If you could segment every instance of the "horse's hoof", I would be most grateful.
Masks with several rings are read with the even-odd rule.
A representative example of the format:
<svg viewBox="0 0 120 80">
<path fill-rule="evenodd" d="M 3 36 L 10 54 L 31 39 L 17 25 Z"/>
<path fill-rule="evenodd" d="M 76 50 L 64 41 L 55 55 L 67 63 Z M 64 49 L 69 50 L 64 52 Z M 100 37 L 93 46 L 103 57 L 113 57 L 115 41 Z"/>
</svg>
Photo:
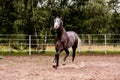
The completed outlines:
<svg viewBox="0 0 120 80">
<path fill-rule="evenodd" d="M 53 65 L 53 67 L 54 69 L 56 65 Z"/>
<path fill-rule="evenodd" d="M 57 68 L 56 64 L 54 62 L 53 67 L 53 68 Z"/>
<path fill-rule="evenodd" d="M 53 64 L 53 68 L 57 69 L 58 66 L 54 65 Z"/>
<path fill-rule="evenodd" d="M 56 66 L 56 63 L 53 63 L 53 66 Z"/>
<path fill-rule="evenodd" d="M 66 65 L 65 61 L 64 63 L 63 61 L 62 65 Z"/>
<path fill-rule="evenodd" d="M 53 65 L 53 68 L 56 68 L 56 65 Z"/>
</svg>

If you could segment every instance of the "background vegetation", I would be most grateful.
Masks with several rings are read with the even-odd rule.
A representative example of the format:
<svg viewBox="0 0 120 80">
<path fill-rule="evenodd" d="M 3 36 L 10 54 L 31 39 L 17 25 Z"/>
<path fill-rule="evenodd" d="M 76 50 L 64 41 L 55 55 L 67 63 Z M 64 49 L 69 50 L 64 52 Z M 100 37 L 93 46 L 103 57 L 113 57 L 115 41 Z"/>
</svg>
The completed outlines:
<svg viewBox="0 0 120 80">
<path fill-rule="evenodd" d="M 72 30 L 78 33 L 79 34 L 101 34 L 108 33 L 119 34 L 120 32 L 120 1 L 118 0 L 0 0 L 0 34 L 32 34 L 36 35 L 45 34 L 46 31 L 48 35 L 49 34 L 54 34 L 53 27 L 53 21 L 56 16 L 61 16 L 64 22 L 64 26 L 66 29 L 67 30 Z"/>
<path fill-rule="evenodd" d="M 62 17 L 64 24 L 65 29 L 68 30 L 72 30 L 78 33 L 79 34 L 120 34 L 120 0 L 0 0 L 0 34 L 16 34 L 20 35 L 19 36 L 13 36 L 11 35 L 7 36 L 7 39 L 8 40 L 7 43 L 10 42 L 10 39 L 28 39 L 28 36 L 23 36 L 26 35 L 34 35 L 36 36 L 32 36 L 36 40 L 33 42 L 31 42 L 36 44 L 38 49 L 40 48 L 38 44 L 40 44 L 39 38 L 40 39 L 44 39 L 47 34 L 48 35 L 55 34 L 53 28 L 53 21 L 56 16 Z M 120 37 L 119 35 L 117 35 L 113 37 L 110 37 L 115 40 L 114 43 L 119 42 L 118 38 Z M 0 41 L 2 44 L 4 39 L 5 41 L 6 37 L 2 35 L 0 35 Z M 21 43 L 21 41 L 16 41 L 15 47 L 13 44 L 14 49 L 19 47 L 16 47 L 16 44 Z M 40 37 L 40 35 L 46 35 L 44 36 Z M 21 35 L 18 34 L 22 34 L 23 35 Z M 52 38 L 50 37 L 49 37 L 50 39 Z M 116 39 L 117 37 L 117 41 Z"/>
</svg>

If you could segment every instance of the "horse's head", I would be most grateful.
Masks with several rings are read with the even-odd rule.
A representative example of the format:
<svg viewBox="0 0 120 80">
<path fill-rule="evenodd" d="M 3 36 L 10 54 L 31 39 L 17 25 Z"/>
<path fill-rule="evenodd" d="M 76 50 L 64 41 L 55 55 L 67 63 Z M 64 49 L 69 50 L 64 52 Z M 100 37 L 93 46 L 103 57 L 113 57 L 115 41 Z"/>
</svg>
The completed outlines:
<svg viewBox="0 0 120 80">
<path fill-rule="evenodd" d="M 57 17 L 54 19 L 54 29 L 56 30 L 61 27 L 63 26 L 63 20 L 62 22 L 61 18 Z"/>
</svg>

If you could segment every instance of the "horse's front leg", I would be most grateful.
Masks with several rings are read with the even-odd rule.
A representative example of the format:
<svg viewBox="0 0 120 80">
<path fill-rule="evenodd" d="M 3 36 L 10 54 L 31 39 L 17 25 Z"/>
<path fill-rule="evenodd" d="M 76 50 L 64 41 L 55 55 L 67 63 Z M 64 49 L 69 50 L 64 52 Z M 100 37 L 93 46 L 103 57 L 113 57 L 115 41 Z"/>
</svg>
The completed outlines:
<svg viewBox="0 0 120 80">
<path fill-rule="evenodd" d="M 65 65 L 66 58 L 69 56 L 69 50 L 67 49 L 65 50 L 66 54 L 63 60 L 63 65 Z"/>
<path fill-rule="evenodd" d="M 59 65 L 59 57 L 60 51 L 59 51 L 57 52 L 56 52 L 55 56 L 54 61 L 56 64 L 52 66 L 55 68 L 57 68 Z"/>
</svg>

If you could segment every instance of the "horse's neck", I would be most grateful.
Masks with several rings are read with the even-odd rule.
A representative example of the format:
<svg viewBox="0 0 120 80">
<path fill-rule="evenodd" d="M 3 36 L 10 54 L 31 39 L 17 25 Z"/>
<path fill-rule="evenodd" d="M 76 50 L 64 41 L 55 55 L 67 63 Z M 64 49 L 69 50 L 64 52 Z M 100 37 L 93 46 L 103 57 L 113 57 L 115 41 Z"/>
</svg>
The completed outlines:
<svg viewBox="0 0 120 80">
<path fill-rule="evenodd" d="M 65 33 L 66 33 L 65 29 L 62 27 L 60 28 L 58 28 L 57 31 L 57 38 L 61 38 L 61 36 Z"/>
</svg>

